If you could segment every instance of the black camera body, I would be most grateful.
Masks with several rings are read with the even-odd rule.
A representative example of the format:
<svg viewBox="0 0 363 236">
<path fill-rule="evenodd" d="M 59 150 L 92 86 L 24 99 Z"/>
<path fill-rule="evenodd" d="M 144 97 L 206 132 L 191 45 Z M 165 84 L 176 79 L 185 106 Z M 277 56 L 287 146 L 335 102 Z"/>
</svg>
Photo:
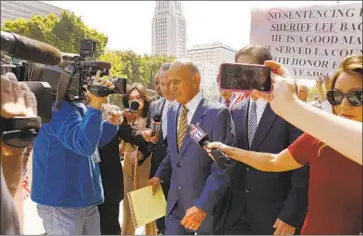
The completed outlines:
<svg viewBox="0 0 363 236">
<path fill-rule="evenodd" d="M 97 50 L 96 43 L 97 42 L 91 39 L 84 39 L 80 41 L 82 42 L 81 43 L 80 56 L 86 58 L 84 57 L 89 57 L 94 58 L 96 56 L 95 54 Z"/>
<path fill-rule="evenodd" d="M 110 63 L 102 61 L 96 61 L 90 60 L 96 55 L 96 42 L 90 39 L 81 40 L 81 47 L 80 54 L 67 59 L 62 66 L 52 66 L 28 62 L 23 63 L 13 68 L 13 72 L 17 77 L 19 81 L 40 81 L 49 83 L 51 88 L 51 94 L 52 100 L 57 100 L 56 105 L 58 109 L 62 99 L 73 102 L 79 102 L 85 100 L 87 89 L 93 94 L 97 96 L 106 96 L 113 93 L 126 94 L 126 79 L 122 78 L 114 79 L 110 79 L 116 89 L 112 90 L 105 87 L 97 85 L 93 85 L 93 77 L 96 75 L 97 71 L 101 71 L 100 77 L 109 75 L 109 71 L 111 67 Z"/>
</svg>

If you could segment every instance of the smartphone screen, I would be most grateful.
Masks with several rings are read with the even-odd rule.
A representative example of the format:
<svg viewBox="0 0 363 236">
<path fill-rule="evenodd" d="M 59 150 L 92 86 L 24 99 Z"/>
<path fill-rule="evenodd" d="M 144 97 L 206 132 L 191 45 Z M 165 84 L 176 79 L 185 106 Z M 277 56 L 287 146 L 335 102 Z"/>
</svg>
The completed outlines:
<svg viewBox="0 0 363 236">
<path fill-rule="evenodd" d="M 256 90 L 268 92 L 271 91 L 271 86 L 270 69 L 264 66 L 260 65 L 256 65 L 235 63 L 222 63 L 220 67 L 219 78 L 219 85 L 221 89 L 237 91 L 250 91 L 254 89 Z"/>
</svg>

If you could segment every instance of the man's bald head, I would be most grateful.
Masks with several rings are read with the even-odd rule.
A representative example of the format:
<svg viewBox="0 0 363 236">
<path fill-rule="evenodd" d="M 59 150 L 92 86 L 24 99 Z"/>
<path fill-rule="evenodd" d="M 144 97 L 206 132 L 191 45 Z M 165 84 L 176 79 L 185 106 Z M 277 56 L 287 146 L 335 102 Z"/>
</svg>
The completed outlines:
<svg viewBox="0 0 363 236">
<path fill-rule="evenodd" d="M 191 60 L 183 58 L 175 60 L 171 65 L 170 68 L 171 71 L 174 68 L 178 67 L 182 67 L 189 71 L 191 73 L 195 75 L 201 76 L 200 75 L 199 70 L 196 64 L 191 61 Z"/>
<path fill-rule="evenodd" d="M 199 70 L 195 63 L 188 59 L 178 59 L 172 63 L 169 69 L 169 76 L 171 84 L 171 89 L 174 94 L 176 101 L 182 104 L 186 104 L 187 103 L 194 98 L 195 95 L 199 92 L 200 88 L 200 75 Z"/>
</svg>

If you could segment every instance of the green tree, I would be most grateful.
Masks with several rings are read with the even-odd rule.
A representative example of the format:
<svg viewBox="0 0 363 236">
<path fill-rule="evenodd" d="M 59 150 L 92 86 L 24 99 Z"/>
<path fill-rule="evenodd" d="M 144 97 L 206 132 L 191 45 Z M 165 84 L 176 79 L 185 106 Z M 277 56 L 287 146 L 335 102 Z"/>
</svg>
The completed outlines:
<svg viewBox="0 0 363 236">
<path fill-rule="evenodd" d="M 106 51 L 104 54 L 100 56 L 100 60 L 106 61 L 111 63 L 112 65 L 110 72 L 110 76 L 115 77 L 124 77 L 128 79 L 130 83 L 134 82 L 138 82 L 148 87 L 149 83 L 151 82 L 153 77 L 158 71 L 161 65 L 166 62 L 171 62 L 175 60 L 175 57 L 157 56 L 143 55 L 139 55 L 130 50 L 126 51 Z"/>
<path fill-rule="evenodd" d="M 123 62 L 121 59 L 121 53 L 116 51 L 107 51 L 98 58 L 102 61 L 110 62 L 112 67 L 111 67 L 109 75 L 114 78 L 118 78 L 121 77 L 123 78 L 128 77 L 123 73 L 125 66 L 124 60 Z"/>
<path fill-rule="evenodd" d="M 153 56 L 145 55 L 142 57 L 141 66 L 141 77 L 143 82 L 147 85 L 152 81 L 153 77 L 158 71 L 161 65 L 166 62 L 171 62 L 175 60 L 175 57 L 170 57 L 157 55 Z"/>
<path fill-rule="evenodd" d="M 100 56 L 104 51 L 107 44 L 108 38 L 105 34 L 96 31 L 96 30 L 89 27 L 83 22 L 81 18 L 72 13 L 64 11 L 60 20 L 55 14 L 50 14 L 46 16 L 35 15 L 30 19 L 24 19 L 22 18 L 14 20 L 7 20 L 1 30 L 9 32 L 17 33 L 24 36 L 50 44 L 56 47 L 63 52 L 72 53 L 79 53 L 80 49 L 80 43 L 82 39 L 94 39 L 97 43 L 97 49 Z"/>
</svg>

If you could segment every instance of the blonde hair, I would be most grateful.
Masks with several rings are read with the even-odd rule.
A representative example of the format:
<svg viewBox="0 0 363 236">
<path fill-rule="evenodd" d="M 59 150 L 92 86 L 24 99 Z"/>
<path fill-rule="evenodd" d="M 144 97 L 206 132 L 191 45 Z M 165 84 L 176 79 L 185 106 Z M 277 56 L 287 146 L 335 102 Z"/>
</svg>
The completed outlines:
<svg viewBox="0 0 363 236">
<path fill-rule="evenodd" d="M 331 84 L 329 90 L 334 89 L 336 81 L 341 74 L 346 73 L 350 74 L 361 73 L 363 72 L 363 59 L 362 55 L 351 55 L 346 57 L 339 63 L 338 70 L 334 73 L 330 79 L 331 79 Z M 323 148 L 327 147 L 327 145 L 319 141 L 317 145 L 318 145 L 319 149 L 318 150 L 318 156 L 320 156 L 320 154 Z M 332 106 L 332 111 L 334 115 L 335 113 L 334 108 Z"/>
</svg>

